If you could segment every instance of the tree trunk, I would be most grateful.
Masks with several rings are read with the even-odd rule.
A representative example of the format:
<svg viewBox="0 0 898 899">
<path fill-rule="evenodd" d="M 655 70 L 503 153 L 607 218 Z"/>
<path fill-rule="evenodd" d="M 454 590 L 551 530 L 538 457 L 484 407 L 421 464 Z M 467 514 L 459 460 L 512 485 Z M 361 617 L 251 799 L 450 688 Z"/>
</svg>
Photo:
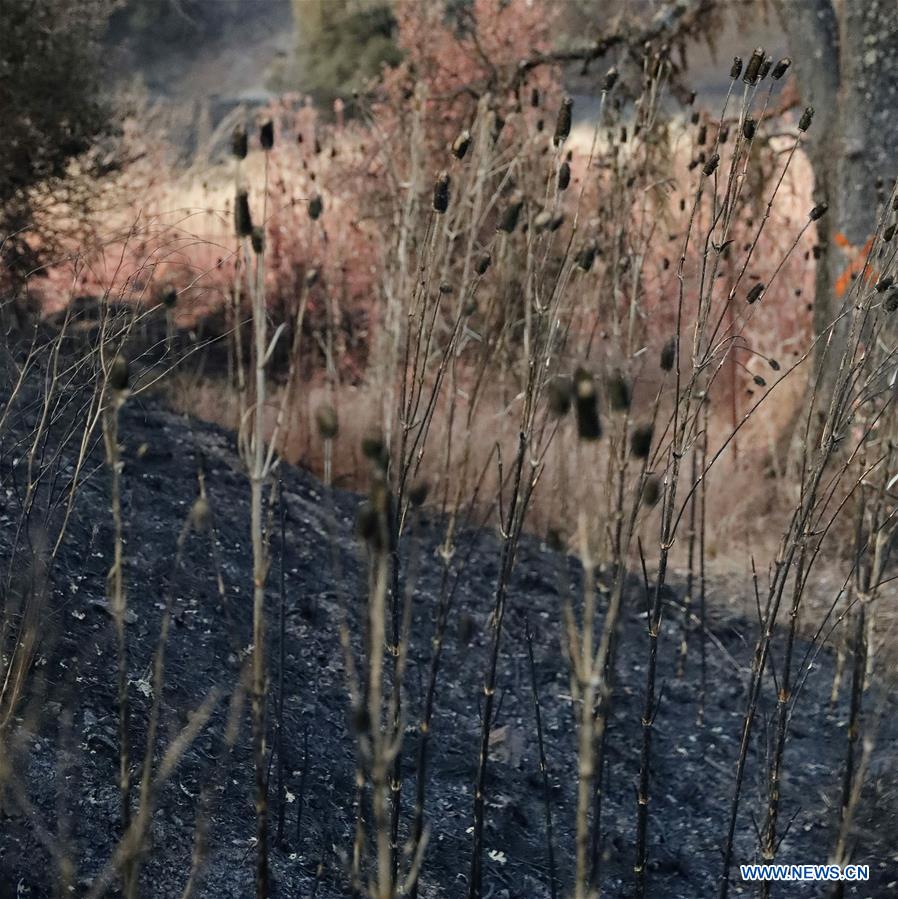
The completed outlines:
<svg viewBox="0 0 898 899">
<path fill-rule="evenodd" d="M 817 110 L 809 135 L 809 154 L 815 176 L 815 200 L 828 202 L 830 210 L 818 223 L 819 259 L 817 269 L 813 326 L 819 335 L 837 318 L 853 279 L 861 274 L 872 237 L 895 178 L 898 137 L 898 13 L 894 0 L 777 0 L 777 8 L 790 43 L 798 86 L 804 102 Z M 815 370 L 821 371 L 824 402 L 840 356 L 844 333 L 835 328 L 829 351 L 824 353 L 825 341 L 820 341 Z"/>
</svg>

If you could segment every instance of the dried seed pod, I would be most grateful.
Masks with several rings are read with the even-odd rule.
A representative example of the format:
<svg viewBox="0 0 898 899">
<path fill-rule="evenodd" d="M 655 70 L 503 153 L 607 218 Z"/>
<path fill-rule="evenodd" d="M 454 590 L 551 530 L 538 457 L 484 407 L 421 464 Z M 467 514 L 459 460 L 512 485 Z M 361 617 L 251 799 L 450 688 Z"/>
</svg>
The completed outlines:
<svg viewBox="0 0 898 899">
<path fill-rule="evenodd" d="M 891 242 L 895 234 L 897 225 L 896 224 L 892 224 L 885 229 L 883 233 L 883 242 Z"/>
<path fill-rule="evenodd" d="M 603 92 L 610 92 L 618 81 L 619 77 L 619 72 L 616 67 L 612 67 L 607 72 L 605 76 L 603 87 Z"/>
<path fill-rule="evenodd" d="M 450 193 L 450 176 L 447 171 L 442 171 L 438 176 L 436 180 L 433 192 L 433 210 L 440 214 L 444 214 L 448 209 Z"/>
<path fill-rule="evenodd" d="M 426 500 L 429 493 L 429 485 L 427 481 L 423 479 L 418 479 L 412 485 L 409 490 L 409 501 L 413 507 L 421 507 Z"/>
<path fill-rule="evenodd" d="M 485 252 L 477 260 L 475 267 L 477 274 L 481 276 L 484 275 L 491 265 L 492 259 L 490 252 Z"/>
<path fill-rule="evenodd" d="M 751 116 L 746 116 L 744 121 L 742 130 L 744 138 L 750 142 L 754 137 L 756 132 L 756 124 L 754 118 Z"/>
<path fill-rule="evenodd" d="M 566 190 L 570 184 L 571 176 L 571 171 L 570 164 L 566 161 L 561 164 L 559 168 L 558 177 L 558 189 L 562 191 Z"/>
<path fill-rule="evenodd" d="M 247 134 L 244 126 L 241 124 L 235 127 L 232 134 L 231 147 L 231 151 L 233 156 L 241 160 L 246 158 L 248 151 L 248 143 Z"/>
<path fill-rule="evenodd" d="M 762 387 L 766 387 L 766 381 L 763 377 L 759 375 L 755 375 L 753 378 L 753 382 L 758 386 Z"/>
<path fill-rule="evenodd" d="M 808 106 L 804 111 L 799 122 L 798 127 L 799 131 L 806 132 L 809 128 L 813 120 L 814 112 L 814 107 Z"/>
<path fill-rule="evenodd" d="M 661 481 L 656 475 L 652 474 L 645 479 L 643 487 L 641 499 L 643 505 L 651 508 L 657 504 L 661 495 Z"/>
<path fill-rule="evenodd" d="M 746 299 L 749 304 L 753 304 L 760 298 L 764 291 L 765 287 L 763 283 L 759 282 L 752 287 L 748 293 Z"/>
<path fill-rule="evenodd" d="M 162 303 L 166 308 L 170 309 L 174 308 L 177 302 L 177 298 L 178 296 L 177 291 L 174 286 L 168 285 L 164 291 L 162 297 Z"/>
<path fill-rule="evenodd" d="M 241 238 L 252 236 L 253 227 L 248 198 L 248 193 L 244 190 L 239 190 L 236 195 L 234 211 L 235 221 L 235 231 L 237 236 Z"/>
<path fill-rule="evenodd" d="M 743 82 L 750 85 L 756 84 L 759 79 L 759 72 L 765 56 L 764 51 L 762 47 L 757 47 L 753 52 L 743 74 Z"/>
<path fill-rule="evenodd" d="M 775 80 L 780 80 L 789 68 L 792 62 L 791 58 L 787 57 L 784 57 L 776 63 L 772 70 L 771 77 Z"/>
<path fill-rule="evenodd" d="M 718 153 L 714 153 L 706 162 L 703 168 L 703 172 L 705 176 L 711 176 L 717 168 L 720 160 L 720 157 Z"/>
<path fill-rule="evenodd" d="M 742 72 L 743 62 L 741 57 L 735 55 L 730 72 L 730 78 L 734 80 L 739 78 L 739 77 Z"/>
<path fill-rule="evenodd" d="M 812 221 L 817 221 L 825 215 L 828 209 L 828 205 L 825 201 L 816 205 L 809 214 L 809 219 Z"/>
<path fill-rule="evenodd" d="M 361 447 L 363 455 L 368 459 L 378 465 L 385 468 L 387 459 L 387 451 L 385 442 L 383 436 L 380 431 L 372 430 L 364 435 L 361 442 Z"/>
<path fill-rule="evenodd" d="M 766 56 L 759 69 L 758 76 L 759 81 L 763 81 L 767 76 L 769 74 L 773 64 L 773 60 L 771 56 Z"/>
<path fill-rule="evenodd" d="M 502 216 L 497 230 L 509 233 L 513 233 L 517 227 L 520 215 L 524 202 L 523 194 L 516 192 L 511 198 Z"/>
<path fill-rule="evenodd" d="M 127 358 L 121 354 L 117 354 L 113 360 L 110 366 L 108 374 L 108 383 L 111 388 L 116 391 L 123 391 L 128 388 L 130 376 L 129 365 Z"/>
<path fill-rule="evenodd" d="M 888 275 L 883 277 L 876 283 L 875 288 L 877 292 L 883 292 L 892 286 L 894 280 L 892 276 Z"/>
<path fill-rule="evenodd" d="M 308 205 L 308 216 L 314 221 L 321 217 L 323 210 L 323 200 L 320 194 L 315 193 L 309 200 Z"/>
<path fill-rule="evenodd" d="M 273 148 L 274 140 L 274 127 L 272 119 L 267 119 L 260 125 L 260 143 L 264 151 L 269 151 Z"/>
<path fill-rule="evenodd" d="M 776 372 L 780 371 L 781 369 L 780 363 L 776 359 L 770 358 L 767 360 L 771 369 Z"/>
<path fill-rule="evenodd" d="M 322 404 L 316 409 L 315 416 L 318 432 L 322 439 L 327 440 L 332 440 L 336 438 L 339 432 L 339 423 L 337 413 L 333 406 L 326 404 Z"/>
<path fill-rule="evenodd" d="M 887 313 L 891 313 L 898 309 L 898 289 L 891 292 L 883 303 L 883 308 Z"/>
<path fill-rule="evenodd" d="M 558 147 L 566 140 L 570 133 L 572 121 L 572 109 L 573 99 L 567 96 L 563 98 L 558 112 L 553 140 L 554 145 Z"/>
<path fill-rule="evenodd" d="M 556 376 L 549 381 L 547 387 L 549 409 L 553 415 L 559 418 L 564 417 L 570 410 L 572 400 L 573 386 L 569 378 L 562 376 Z"/>
<path fill-rule="evenodd" d="M 650 452 L 653 435 L 653 426 L 650 422 L 635 427 L 631 434 L 631 452 L 634 457 L 640 459 L 647 458 Z"/>
<path fill-rule="evenodd" d="M 594 263 L 598 250 L 597 246 L 594 242 L 590 242 L 582 248 L 577 254 L 575 258 L 576 265 L 582 270 L 586 272 L 590 271 Z"/>
<path fill-rule="evenodd" d="M 264 245 L 265 243 L 263 227 L 257 226 L 253 228 L 250 240 L 253 251 L 257 255 L 262 255 L 264 252 Z"/>
<path fill-rule="evenodd" d="M 574 376 L 574 386 L 578 434 L 581 439 L 591 441 L 598 440 L 601 436 L 602 430 L 598 410 L 598 400 L 597 393 L 592 375 L 584 369 L 578 368 Z"/>
<path fill-rule="evenodd" d="M 455 157 L 460 160 L 464 158 L 467 153 L 471 143 L 471 134 L 469 130 L 465 129 L 457 136 L 452 146 L 452 152 Z"/>
<path fill-rule="evenodd" d="M 631 400 L 631 391 L 630 384 L 622 372 L 616 371 L 607 380 L 607 389 L 609 404 L 610 408 L 614 411 L 625 411 L 630 408 Z"/>
<path fill-rule="evenodd" d="M 661 351 L 660 358 L 660 366 L 663 371 L 671 371 L 674 367 L 676 360 L 676 352 L 677 346 L 675 337 L 671 337 L 664 345 Z"/>
</svg>

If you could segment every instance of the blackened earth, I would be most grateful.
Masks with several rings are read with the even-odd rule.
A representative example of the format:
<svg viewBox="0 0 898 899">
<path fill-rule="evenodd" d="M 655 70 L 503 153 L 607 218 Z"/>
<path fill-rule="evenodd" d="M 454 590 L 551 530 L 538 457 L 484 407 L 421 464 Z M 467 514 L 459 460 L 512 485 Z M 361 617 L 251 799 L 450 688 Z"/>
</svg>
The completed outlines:
<svg viewBox="0 0 898 899">
<path fill-rule="evenodd" d="M 211 717 L 158 794 L 142 876 L 142 895 L 156 899 L 181 896 L 190 870 L 198 818 L 207 821 L 206 851 L 196 895 L 218 899 L 250 899 L 254 894 L 254 822 L 248 702 L 233 752 L 223 739 L 233 691 L 251 640 L 251 566 L 248 486 L 231 433 L 172 413 L 157 398 L 132 396 L 122 411 L 128 662 L 133 779 L 138 781 L 151 694 L 151 664 L 166 596 L 175 599 L 175 620 L 169 644 L 156 765 L 214 688 L 222 691 Z M 355 822 L 355 747 L 339 628 L 344 609 L 352 631 L 358 633 L 366 595 L 366 558 L 352 531 L 360 496 L 326 489 L 308 473 L 282 465 L 283 546 L 280 507 L 273 508 L 267 620 L 270 667 L 269 745 L 283 747 L 284 829 L 278 841 L 278 757 L 271 764 L 272 895 L 276 897 L 347 896 L 346 864 Z M 0 898 L 53 896 L 57 868 L 50 848 L 59 843 L 75 864 L 74 895 L 84 895 L 111 858 L 118 839 L 116 652 L 105 587 L 113 544 L 107 472 L 96 444 L 50 583 L 39 652 L 21 711 L 16 749 L 6 760 L 15 773 L 0 804 Z M 531 623 L 551 785 L 551 806 L 562 896 L 571 882 L 576 765 L 574 719 L 560 624 L 565 593 L 578 596 L 579 565 L 527 536 L 517 558 L 505 622 L 488 789 L 484 897 L 550 896 L 542 789 L 524 619 Z M 697 724 L 700 687 L 699 635 L 693 627 L 685 674 L 674 676 L 682 632 L 681 585 L 668 593 L 660 644 L 660 693 L 652 749 L 648 895 L 662 899 L 715 897 L 757 623 L 728 612 L 727 595 L 710 597 L 705 724 Z M 421 882 L 422 897 L 464 897 L 471 850 L 472 794 L 499 541 L 493 527 L 461 532 L 454 557 L 462 568 L 437 693 L 426 807 L 430 836 Z M 847 704 L 829 705 L 833 660 L 827 649 L 818 655 L 792 715 L 783 785 L 781 862 L 825 862 L 834 843 L 846 739 Z M 642 588 L 635 580 L 627 592 L 604 785 L 602 888 L 606 896 L 631 896 L 636 796 L 648 640 Z M 848 897 L 898 896 L 898 830 L 893 711 L 887 707 L 878 718 L 878 737 L 853 838 L 854 860 L 871 866 L 871 881 L 845 889 Z M 404 831 L 411 803 L 418 720 L 428 677 L 443 528 L 438 517 L 426 515 L 415 524 L 402 567 L 415 570 L 413 638 L 406 684 Z M 763 694 L 739 815 L 735 863 L 755 861 L 764 805 L 763 775 L 776 697 L 770 683 Z M 7 433 L 2 450 L 4 573 L 15 531 L 22 476 L 15 439 Z M 213 515 L 212 532 L 191 530 L 178 566 L 178 539 L 197 493 L 199 469 L 203 470 Z M 281 571 L 285 600 L 283 733 L 276 736 Z M 773 896 L 827 896 L 823 884 L 774 885 Z M 735 871 L 732 894 L 755 894 Z M 74 447 L 65 448 L 63 469 L 72 470 Z"/>
</svg>

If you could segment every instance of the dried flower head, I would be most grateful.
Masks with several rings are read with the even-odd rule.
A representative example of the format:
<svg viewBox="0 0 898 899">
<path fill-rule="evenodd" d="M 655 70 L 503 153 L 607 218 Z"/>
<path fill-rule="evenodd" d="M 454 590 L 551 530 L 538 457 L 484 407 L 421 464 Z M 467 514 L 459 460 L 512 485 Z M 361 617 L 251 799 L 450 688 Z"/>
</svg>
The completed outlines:
<svg viewBox="0 0 898 899">
<path fill-rule="evenodd" d="M 883 303 L 883 308 L 886 313 L 893 313 L 898 307 L 898 288 L 889 294 Z"/>
<path fill-rule="evenodd" d="M 745 69 L 743 77 L 743 82 L 750 85 L 754 85 L 758 82 L 760 69 L 764 61 L 765 55 L 763 47 L 757 47 L 753 52 Z"/>
<path fill-rule="evenodd" d="M 809 219 L 812 221 L 817 221 L 825 215 L 828 209 L 828 205 L 825 201 L 816 205 L 809 214 Z"/>
<path fill-rule="evenodd" d="M 434 211 L 440 214 L 444 214 L 448 209 L 450 190 L 450 175 L 445 170 L 438 175 L 435 184 L 433 194 L 433 207 Z"/>
<path fill-rule="evenodd" d="M 739 78 L 742 71 L 743 63 L 742 58 L 738 56 L 735 56 L 730 71 L 730 78 L 734 80 Z"/>
<path fill-rule="evenodd" d="M 248 150 L 248 143 L 247 134 L 245 128 L 242 124 L 238 124 L 234 129 L 232 134 L 231 149 L 233 156 L 241 160 L 246 158 Z"/>
<path fill-rule="evenodd" d="M 888 275 L 879 279 L 875 286 L 876 292 L 883 292 L 893 285 L 894 280 L 892 276 Z"/>
<path fill-rule="evenodd" d="M 566 190 L 570 184 L 571 176 L 571 171 L 570 164 L 566 161 L 561 164 L 559 168 L 558 177 L 558 189 L 562 191 Z"/>
<path fill-rule="evenodd" d="M 711 176 L 716 170 L 720 160 L 720 157 L 718 153 L 714 153 L 706 162 L 703 168 L 703 172 L 705 176 Z"/>
<path fill-rule="evenodd" d="M 663 371 L 671 371 L 675 365 L 676 359 L 676 353 L 677 345 L 675 337 L 671 337 L 662 348 L 660 356 L 660 366 Z"/>
<path fill-rule="evenodd" d="M 756 132 L 756 122 L 752 116 L 746 116 L 744 121 L 742 130 L 744 138 L 750 142 L 754 137 Z"/>
<path fill-rule="evenodd" d="M 235 201 L 234 213 L 235 219 L 235 231 L 237 236 L 241 238 L 249 237 L 252 235 L 253 227 L 248 198 L 248 193 L 244 190 L 238 190 Z"/>
<path fill-rule="evenodd" d="M 123 391 L 128 388 L 130 376 L 129 365 L 127 358 L 123 354 L 118 354 L 114 358 L 110 366 L 108 374 L 108 383 L 111 388 L 116 391 Z"/>
<path fill-rule="evenodd" d="M 316 409 L 315 416 L 318 432 L 322 439 L 327 440 L 332 440 L 336 438 L 339 432 L 339 423 L 337 413 L 333 406 L 326 404 L 322 404 Z"/>
<path fill-rule="evenodd" d="M 516 192 L 511 198 L 508 205 L 503 213 L 498 226 L 498 230 L 508 233 L 513 233 L 517 227 L 521 210 L 524 203 L 524 195 L 520 192 Z"/>
<path fill-rule="evenodd" d="M 804 111 L 800 119 L 798 126 L 799 131 L 806 132 L 809 128 L 813 120 L 814 112 L 814 107 L 808 106 Z"/>
<path fill-rule="evenodd" d="M 567 96 L 563 98 L 558 114 L 553 140 L 554 145 L 558 147 L 566 140 L 570 133 L 572 121 L 572 111 L 573 99 Z"/>
<path fill-rule="evenodd" d="M 573 386 L 571 380 L 564 376 L 556 376 L 549 381 L 547 387 L 549 409 L 554 416 L 559 418 L 563 417 L 569 412 L 572 402 Z"/>
<path fill-rule="evenodd" d="M 763 283 L 759 282 L 753 286 L 748 293 L 746 299 L 749 304 L 753 304 L 760 298 L 764 291 L 765 287 Z"/>
<path fill-rule="evenodd" d="M 790 57 L 784 57 L 776 63 L 772 70 L 771 77 L 775 80 L 781 79 L 791 65 L 792 61 Z"/>
<path fill-rule="evenodd" d="M 467 153 L 471 143 L 471 134 L 469 130 L 465 129 L 458 135 L 452 145 L 452 152 L 455 157 L 460 160 L 464 158 Z"/>
<path fill-rule="evenodd" d="M 640 459 L 647 458 L 650 452 L 653 435 L 653 426 L 650 422 L 635 426 L 631 434 L 631 452 L 634 457 Z"/>
<path fill-rule="evenodd" d="M 602 430 L 598 410 L 598 396 L 592 375 L 583 368 L 578 368 L 574 376 L 574 391 L 578 434 L 581 439 L 591 441 L 598 440 L 601 436 Z"/>
</svg>

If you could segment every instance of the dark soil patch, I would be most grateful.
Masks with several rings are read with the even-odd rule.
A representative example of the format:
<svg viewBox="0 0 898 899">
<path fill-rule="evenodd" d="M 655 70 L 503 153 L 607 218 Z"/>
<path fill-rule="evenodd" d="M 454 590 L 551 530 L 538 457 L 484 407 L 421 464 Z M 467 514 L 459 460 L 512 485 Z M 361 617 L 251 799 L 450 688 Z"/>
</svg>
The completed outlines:
<svg viewBox="0 0 898 899">
<path fill-rule="evenodd" d="M 143 896 L 180 897 L 190 868 L 200 796 L 208 794 L 208 856 L 198 896 L 243 899 L 253 896 L 252 772 L 247 714 L 232 754 L 222 747 L 229 697 L 250 639 L 251 558 L 248 537 L 248 490 L 230 433 L 176 416 L 145 396 L 129 400 L 122 413 L 128 600 L 133 614 L 128 629 L 134 756 L 142 756 L 150 669 L 164 597 L 172 590 L 178 610 L 169 648 L 159 758 L 214 686 L 224 691 L 212 717 L 159 795 L 145 867 Z M 0 812 L 0 898 L 51 896 L 55 866 L 41 835 L 69 832 L 68 850 L 77 865 L 78 896 L 101 870 L 115 849 L 118 817 L 114 636 L 104 597 L 112 544 L 107 473 L 100 465 L 82 491 L 52 578 L 31 702 L 24 706 L 19 748 L 10 761 L 33 808 L 25 812 L 9 788 Z M 286 589 L 284 760 L 288 792 L 284 844 L 271 848 L 274 896 L 310 896 L 319 870 L 317 897 L 346 896 L 344 866 L 354 821 L 354 746 L 338 627 L 343 600 L 355 628 L 365 599 L 365 559 L 352 535 L 357 495 L 328 493 L 307 473 L 283 467 L 285 541 L 282 553 L 275 511 L 269 602 L 269 646 L 276 661 L 280 568 Z M 499 709 L 489 784 L 485 896 L 527 898 L 549 896 L 543 807 L 524 628 L 525 613 L 535 630 L 536 667 L 551 771 L 554 823 L 562 884 L 570 883 L 576 746 L 566 662 L 561 651 L 560 614 L 564 590 L 577 591 L 578 565 L 529 536 L 522 543 L 511 592 L 501 661 Z M 662 692 L 653 747 L 649 888 L 651 897 L 698 899 L 715 895 L 756 623 L 732 617 L 715 602 L 707 662 L 708 697 L 704 727 L 696 724 L 700 666 L 694 642 L 683 679 L 672 676 L 682 628 L 676 593 L 671 590 L 661 641 Z M 438 694 L 427 804 L 431 834 L 420 895 L 462 897 L 468 869 L 481 678 L 498 556 L 496 534 L 488 528 L 461 534 L 456 558 L 471 554 L 461 578 Z M 822 652 L 792 718 L 781 821 L 791 822 L 779 852 L 783 862 L 824 862 L 833 842 L 845 739 L 846 708 L 828 709 L 832 660 Z M 627 896 L 631 892 L 636 788 L 647 639 L 641 590 L 634 583 L 623 616 L 621 658 L 604 786 L 604 895 Z M 871 865 L 871 882 L 846 889 L 850 897 L 895 895 L 896 783 L 892 714 L 883 717 L 854 858 Z M 416 563 L 415 635 L 407 681 L 406 809 L 410 808 L 417 721 L 427 677 L 433 614 L 440 576 L 440 521 L 425 519 L 410 542 Z M 774 696 L 768 688 L 751 755 L 735 863 L 755 860 L 754 820 L 762 813 L 762 773 Z M 178 536 L 196 494 L 201 460 L 214 515 L 214 534 L 191 534 L 180 568 L 176 564 Z M 0 546 L 7 562 L 17 518 L 15 451 L 6 436 L 0 470 L 7 503 Z M 824 896 L 822 885 L 783 884 L 774 896 Z M 734 894 L 755 892 L 735 878 Z"/>
</svg>

